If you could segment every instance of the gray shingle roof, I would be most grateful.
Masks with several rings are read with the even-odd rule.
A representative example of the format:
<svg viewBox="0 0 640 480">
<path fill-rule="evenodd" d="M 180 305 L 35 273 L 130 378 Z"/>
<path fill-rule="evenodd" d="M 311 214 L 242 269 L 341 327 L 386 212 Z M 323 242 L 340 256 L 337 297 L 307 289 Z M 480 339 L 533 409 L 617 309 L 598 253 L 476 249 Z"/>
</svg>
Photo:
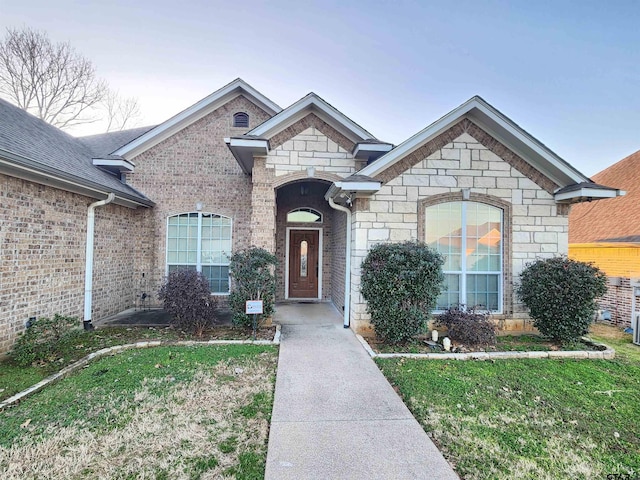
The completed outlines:
<svg viewBox="0 0 640 480">
<path fill-rule="evenodd" d="M 93 153 L 87 144 L 0 98 L 0 156 L 7 155 L 12 162 L 36 169 L 45 174 L 56 175 L 83 185 L 98 186 L 133 199 L 141 200 L 143 204 L 153 205 L 148 198 L 133 188 L 121 182 L 119 178 L 94 166 L 92 162 Z"/>
<path fill-rule="evenodd" d="M 90 149 L 95 158 L 105 158 L 119 148 L 129 143 L 155 127 L 156 126 L 147 126 L 132 129 L 88 136 L 81 137 L 77 138 Z"/>
</svg>

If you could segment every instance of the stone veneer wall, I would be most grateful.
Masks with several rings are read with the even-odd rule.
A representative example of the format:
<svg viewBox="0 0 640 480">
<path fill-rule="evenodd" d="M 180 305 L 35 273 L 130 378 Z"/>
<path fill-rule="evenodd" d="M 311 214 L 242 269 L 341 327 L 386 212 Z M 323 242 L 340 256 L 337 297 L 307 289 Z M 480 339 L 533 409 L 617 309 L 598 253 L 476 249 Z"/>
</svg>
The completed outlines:
<svg viewBox="0 0 640 480">
<path fill-rule="evenodd" d="M 149 282 L 152 293 L 156 293 L 166 273 L 166 232 L 167 218 L 172 215 L 196 211 L 196 203 L 201 202 L 203 212 L 218 214 L 232 218 L 232 238 L 234 251 L 252 245 L 252 230 L 259 230 L 259 225 L 252 227 L 252 178 L 243 172 L 224 142 L 224 138 L 240 135 L 269 118 L 269 115 L 244 97 L 236 98 L 133 159 L 136 165 L 135 172 L 127 176 L 128 183 L 144 193 L 156 203 L 151 220 L 153 227 L 151 238 L 155 255 Z M 249 115 L 249 128 L 233 127 L 233 114 L 243 111 Z"/>
<path fill-rule="evenodd" d="M 530 329 L 528 318 L 523 306 L 514 301 L 513 284 L 526 262 L 542 257 L 548 257 L 567 253 L 568 237 L 568 209 L 556 204 L 552 196 L 553 185 L 548 179 L 542 178 L 513 153 L 507 150 L 469 121 L 463 121 L 441 136 L 448 140 L 433 150 L 422 150 L 426 156 L 402 160 L 392 168 L 395 176 L 384 172 L 379 177 L 386 182 L 379 192 L 369 200 L 358 199 L 353 216 L 354 248 L 354 274 L 352 278 L 351 318 L 355 329 L 365 332 L 370 328 L 364 300 L 360 293 L 360 265 L 370 247 L 376 243 L 423 239 L 419 237 L 424 219 L 418 206 L 431 196 L 442 195 L 442 199 L 462 199 L 462 189 L 468 189 L 472 196 L 490 198 L 510 206 L 510 218 L 505 218 L 504 242 L 511 247 L 505 259 L 504 298 L 504 315 L 495 317 L 510 321 L 510 329 Z M 501 152 L 505 157 L 497 156 L 496 151 Z M 482 142 L 471 135 L 471 130 Z"/>
<path fill-rule="evenodd" d="M 2 220 L 0 227 L 0 352 L 7 351 L 30 317 L 52 316 L 56 313 L 78 317 L 79 321 L 83 318 L 86 227 L 87 207 L 96 200 L 61 190 L 6 176 L 0 174 L 0 209 Z M 112 204 L 96 209 L 93 300 L 93 318 L 98 319 L 133 306 L 136 300 L 135 277 L 149 263 L 150 251 L 143 241 L 148 235 L 145 221 L 146 209 L 131 209 Z"/>
</svg>

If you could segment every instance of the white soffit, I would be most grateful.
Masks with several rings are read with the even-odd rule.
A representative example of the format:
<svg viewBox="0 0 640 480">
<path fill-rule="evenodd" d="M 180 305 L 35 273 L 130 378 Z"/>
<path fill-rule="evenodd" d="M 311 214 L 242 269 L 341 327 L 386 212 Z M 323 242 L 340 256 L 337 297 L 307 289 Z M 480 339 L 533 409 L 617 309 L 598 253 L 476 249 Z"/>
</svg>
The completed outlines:
<svg viewBox="0 0 640 480">
<path fill-rule="evenodd" d="M 202 118 L 236 97 L 243 95 L 273 116 L 283 110 L 280 107 L 242 80 L 237 79 L 206 97 L 190 107 L 166 121 L 124 146 L 112 153 L 131 159 L 164 140 L 191 124 Z"/>
</svg>

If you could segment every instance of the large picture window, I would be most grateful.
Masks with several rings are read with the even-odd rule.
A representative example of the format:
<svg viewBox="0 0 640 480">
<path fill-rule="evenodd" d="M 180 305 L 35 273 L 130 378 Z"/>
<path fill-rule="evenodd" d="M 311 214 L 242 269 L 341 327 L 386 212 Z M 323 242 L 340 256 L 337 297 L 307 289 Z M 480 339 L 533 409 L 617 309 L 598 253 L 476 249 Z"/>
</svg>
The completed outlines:
<svg viewBox="0 0 640 480">
<path fill-rule="evenodd" d="M 503 210 L 485 203 L 456 201 L 438 204 L 426 207 L 425 212 L 425 242 L 444 256 L 445 290 L 437 300 L 437 310 L 443 310 L 451 306 L 462 305 L 469 307 L 476 306 L 496 312 L 501 312 L 502 308 L 503 225 Z"/>
<path fill-rule="evenodd" d="M 208 279 L 212 293 L 229 293 L 229 258 L 232 244 L 231 239 L 232 224 L 230 218 L 210 213 L 194 212 L 168 217 L 167 239 L 167 272 L 182 268 L 193 269 L 200 272 Z"/>
</svg>

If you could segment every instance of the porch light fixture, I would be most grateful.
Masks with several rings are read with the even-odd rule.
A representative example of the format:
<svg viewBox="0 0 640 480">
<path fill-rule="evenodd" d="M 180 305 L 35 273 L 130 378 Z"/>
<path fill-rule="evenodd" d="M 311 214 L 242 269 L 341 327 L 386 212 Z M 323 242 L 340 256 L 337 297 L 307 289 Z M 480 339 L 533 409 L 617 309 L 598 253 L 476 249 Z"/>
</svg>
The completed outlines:
<svg viewBox="0 0 640 480">
<path fill-rule="evenodd" d="M 307 184 L 303 183 L 302 183 L 300 187 L 300 196 L 304 196 L 308 195 L 309 191 L 309 187 Z"/>
</svg>

